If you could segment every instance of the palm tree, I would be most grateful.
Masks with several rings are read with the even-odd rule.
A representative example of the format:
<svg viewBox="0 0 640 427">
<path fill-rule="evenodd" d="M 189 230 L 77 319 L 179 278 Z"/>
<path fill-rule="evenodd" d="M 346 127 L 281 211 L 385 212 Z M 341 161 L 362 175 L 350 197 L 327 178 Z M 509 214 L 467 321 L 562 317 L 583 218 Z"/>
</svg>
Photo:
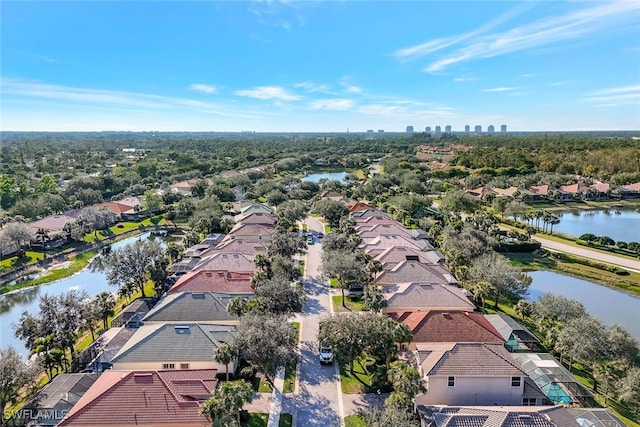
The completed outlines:
<svg viewBox="0 0 640 427">
<path fill-rule="evenodd" d="M 476 301 L 481 301 L 481 310 L 484 314 L 485 310 L 485 305 L 486 299 L 489 295 L 493 286 L 488 282 L 484 281 L 480 281 L 472 287 L 472 292 L 473 296 Z"/>
<path fill-rule="evenodd" d="M 520 316 L 523 322 L 524 322 L 525 316 L 526 316 L 530 315 L 531 311 L 531 304 L 526 301 L 527 300 L 521 299 L 513 306 L 513 308 L 516 314 Z"/>
<path fill-rule="evenodd" d="M 43 250 L 44 252 L 45 246 L 45 242 L 49 240 L 50 240 L 50 238 L 47 230 L 43 228 L 39 228 L 36 233 L 37 238 L 39 239 Z"/>
<path fill-rule="evenodd" d="M 253 387 L 247 382 L 243 380 L 229 381 L 224 383 L 219 387 L 215 389 L 211 397 L 200 406 L 200 413 L 210 419 L 213 427 L 224 427 L 240 425 L 240 410 L 246 403 L 250 403 L 253 399 Z"/>
<path fill-rule="evenodd" d="M 228 365 L 235 360 L 238 356 L 238 352 L 236 348 L 226 343 L 222 343 L 215 351 L 214 356 L 214 360 L 225 365 L 226 380 L 229 381 L 229 376 Z"/>
</svg>

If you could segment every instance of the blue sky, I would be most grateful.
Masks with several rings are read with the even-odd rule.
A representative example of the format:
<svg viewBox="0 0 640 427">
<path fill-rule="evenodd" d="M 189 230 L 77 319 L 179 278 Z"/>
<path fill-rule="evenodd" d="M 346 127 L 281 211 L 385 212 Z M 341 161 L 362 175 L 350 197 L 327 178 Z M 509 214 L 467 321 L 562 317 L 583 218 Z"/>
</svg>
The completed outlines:
<svg viewBox="0 0 640 427">
<path fill-rule="evenodd" d="M 74 130 L 297 131 L 403 131 L 408 124 L 422 131 L 426 126 L 449 125 L 460 131 L 467 125 L 506 125 L 514 131 L 569 130 L 640 130 L 640 1 L 600 2 L 422 1 L 325 1 L 185 2 L 1 1 L 1 130 Z"/>
</svg>

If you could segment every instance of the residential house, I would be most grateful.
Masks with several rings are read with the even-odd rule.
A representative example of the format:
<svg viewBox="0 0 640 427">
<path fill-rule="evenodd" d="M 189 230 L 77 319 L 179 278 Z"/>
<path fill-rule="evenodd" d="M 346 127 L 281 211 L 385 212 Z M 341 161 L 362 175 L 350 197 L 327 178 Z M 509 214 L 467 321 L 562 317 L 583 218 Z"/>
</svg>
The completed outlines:
<svg viewBox="0 0 640 427">
<path fill-rule="evenodd" d="M 254 257 L 252 256 L 237 252 L 217 252 L 212 255 L 201 259 L 199 263 L 192 270 L 226 270 L 238 272 L 246 272 L 253 273 L 256 269 L 254 262 Z"/>
<path fill-rule="evenodd" d="M 518 187 L 512 186 L 510 187 L 505 189 L 499 188 L 493 188 L 492 190 L 495 194 L 495 196 L 499 198 L 502 197 L 506 197 L 515 198 L 517 194 L 518 196 L 520 193 Z"/>
<path fill-rule="evenodd" d="M 411 329 L 413 337 L 407 348 L 414 351 L 418 343 L 457 342 L 478 342 L 503 344 L 505 341 L 495 329 L 485 318 L 481 313 L 462 311 L 427 310 L 429 311 L 397 313 L 386 313 L 396 321 L 404 323 Z"/>
<path fill-rule="evenodd" d="M 266 254 L 269 246 L 268 242 L 261 241 L 255 242 L 237 238 L 224 241 L 217 245 L 215 249 L 206 251 L 202 253 L 203 258 L 207 257 L 219 252 L 222 253 L 234 253 L 232 252 L 241 253 L 253 257 L 259 253 Z"/>
<path fill-rule="evenodd" d="M 493 196 L 496 194 L 493 190 L 488 187 L 478 187 L 478 188 L 467 190 L 465 190 L 466 193 L 478 198 L 483 199 L 487 197 Z"/>
<path fill-rule="evenodd" d="M 560 186 L 559 190 L 561 193 L 570 195 L 572 199 L 582 199 L 580 198 L 589 199 L 593 199 L 595 198 L 589 186 L 581 182 L 570 185 Z"/>
<path fill-rule="evenodd" d="M 137 370 L 160 369 L 166 370 L 181 369 L 215 369 L 219 372 L 225 372 L 225 365 L 214 360 L 213 355 L 218 347 L 222 344 L 231 342 L 233 334 L 236 330 L 235 325 L 207 324 L 194 323 L 164 324 L 160 323 L 141 326 L 135 333 L 111 360 L 112 370 Z M 236 360 L 228 366 L 230 372 L 235 372 Z"/>
<path fill-rule="evenodd" d="M 542 350 L 542 347 L 538 339 L 525 327 L 508 315 L 501 314 L 484 315 L 487 320 L 498 332 L 505 341 L 505 348 L 510 352 Z"/>
<path fill-rule="evenodd" d="M 142 201 L 141 197 L 128 197 L 116 201 L 117 204 L 127 206 L 130 208 L 120 214 L 122 220 L 129 221 L 136 221 L 144 217 L 144 213 L 142 210 Z"/>
<path fill-rule="evenodd" d="M 230 300 L 237 296 L 249 298 L 253 297 L 253 294 L 218 294 L 211 292 L 179 292 L 165 295 L 160 300 L 153 309 L 149 311 L 143 319 L 143 324 L 160 323 L 166 323 L 213 322 L 223 324 L 239 324 L 239 318 L 234 315 L 230 315 L 227 311 L 227 306 Z"/>
<path fill-rule="evenodd" d="M 64 373 L 58 375 L 36 393 L 23 407 L 20 413 L 24 415 L 23 425 L 30 427 L 52 427 L 57 425 L 71 409 L 89 389 L 98 378 L 99 374 L 87 373 Z"/>
<path fill-rule="evenodd" d="M 465 311 L 472 312 L 476 309 L 474 305 L 468 298 L 465 290 L 452 285 L 444 285 L 428 283 L 414 282 L 412 283 L 403 283 L 390 286 L 386 286 L 381 289 L 387 301 L 387 305 L 382 311 L 386 313 L 400 313 L 432 310 L 434 309 L 446 311 Z"/>
<path fill-rule="evenodd" d="M 48 216 L 36 221 L 28 223 L 27 225 L 35 234 L 38 230 L 43 229 L 47 231 L 49 237 L 53 239 L 55 235 L 66 236 L 65 226 L 75 221 L 77 218 L 66 214 L 52 215 Z"/>
<path fill-rule="evenodd" d="M 525 398 L 529 404 L 531 398 L 542 401 L 544 397 L 532 382 L 525 388 L 526 374 L 511 357 L 501 343 L 418 343 L 415 352 L 419 370 L 426 383 L 427 392 L 415 397 L 415 405 L 522 405 Z"/>
<path fill-rule="evenodd" d="M 238 238 L 249 241 L 263 241 L 268 242 L 274 230 L 274 226 L 266 226 L 258 224 L 250 224 L 236 223 L 223 240 L 224 242 Z"/>
<path fill-rule="evenodd" d="M 277 222 L 277 216 L 273 214 L 269 213 L 259 212 L 251 212 L 249 213 L 236 215 L 234 219 L 236 223 L 249 224 L 256 224 L 274 228 Z"/>
<path fill-rule="evenodd" d="M 254 202 L 244 206 L 245 207 L 241 207 L 238 213 L 245 216 L 251 213 L 260 212 L 262 213 L 273 214 L 273 208 L 265 204 L 257 203 Z M 243 203 L 241 202 L 236 202 L 237 203 Z"/>
<path fill-rule="evenodd" d="M 254 292 L 251 282 L 252 274 L 247 272 L 239 272 L 224 270 L 197 270 L 181 276 L 166 293 L 187 292 L 213 292 L 217 293 L 250 294 Z"/>
<path fill-rule="evenodd" d="M 377 215 L 372 215 L 361 217 L 354 217 L 356 231 L 364 228 L 371 227 L 377 224 L 383 224 L 396 225 L 401 227 L 405 227 L 401 223 L 393 219 L 385 214 L 379 214 Z"/>
<path fill-rule="evenodd" d="M 588 193 L 592 198 L 597 199 L 606 199 L 610 197 L 612 189 L 610 183 L 597 182 L 591 185 L 590 184 Z"/>
<path fill-rule="evenodd" d="M 368 209 L 372 209 L 375 208 L 367 203 L 358 201 L 358 202 L 351 203 L 347 205 L 347 207 L 350 213 L 353 212 L 359 212 L 364 211 Z"/>
<path fill-rule="evenodd" d="M 198 183 L 198 179 L 194 178 L 189 180 L 177 182 L 169 186 L 172 192 L 179 194 L 182 196 L 192 196 L 192 188 Z"/>
<path fill-rule="evenodd" d="M 640 182 L 635 183 L 621 186 L 619 190 L 618 190 L 622 198 L 629 198 L 640 197 Z"/>
<path fill-rule="evenodd" d="M 390 247 L 377 254 L 374 258 L 380 262 L 385 270 L 389 270 L 404 261 L 417 261 L 426 264 L 431 264 L 435 265 L 443 263 L 445 258 L 441 252 L 437 251 L 424 251 L 409 247 L 401 247 Z"/>
<path fill-rule="evenodd" d="M 416 409 L 420 417 L 422 427 L 547 427 L 586 427 L 577 422 L 574 416 L 563 406 L 546 406 L 542 407 L 522 406 L 431 406 L 419 405 Z M 587 424 L 592 427 L 596 424 Z"/>
<path fill-rule="evenodd" d="M 210 423 L 207 418 L 199 413 L 200 404 L 210 397 L 217 384 L 216 369 L 201 369 L 203 370 L 133 371 L 105 371 L 84 395 L 78 401 L 59 425 L 63 427 L 85 427 L 106 426 L 129 427 L 139 426 L 208 427 Z"/>
<path fill-rule="evenodd" d="M 395 235 L 390 235 L 388 236 L 378 236 L 370 239 L 366 239 L 358 246 L 365 252 L 374 257 L 389 247 L 408 247 L 424 251 L 430 251 L 435 249 L 432 245 L 425 240 L 413 240 L 413 239 Z"/>
<path fill-rule="evenodd" d="M 374 283 L 381 286 L 386 286 L 395 285 L 400 283 L 419 282 L 434 284 L 438 284 L 449 285 L 457 283 L 456 279 L 447 269 L 440 265 L 426 264 L 416 261 L 411 260 L 409 261 L 403 261 L 399 263 L 392 268 L 378 273 L 374 279 Z"/>
<path fill-rule="evenodd" d="M 351 217 L 357 220 L 359 218 L 367 218 L 373 216 L 388 216 L 385 212 L 379 209 L 375 208 L 373 209 L 367 209 L 362 211 L 352 212 L 350 214 Z"/>
<path fill-rule="evenodd" d="M 370 226 L 360 226 L 360 228 L 356 230 L 358 234 L 363 240 L 367 239 L 371 239 L 380 236 L 398 236 L 405 237 L 409 239 L 413 240 L 413 237 L 405 227 L 399 224 L 377 224 Z"/>
</svg>

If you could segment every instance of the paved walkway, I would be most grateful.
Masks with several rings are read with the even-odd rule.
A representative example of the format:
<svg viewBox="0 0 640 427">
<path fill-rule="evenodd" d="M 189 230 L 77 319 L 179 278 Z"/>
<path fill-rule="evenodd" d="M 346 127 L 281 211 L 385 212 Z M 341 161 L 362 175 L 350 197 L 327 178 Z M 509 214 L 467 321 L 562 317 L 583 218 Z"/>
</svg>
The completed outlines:
<svg viewBox="0 0 640 427">
<path fill-rule="evenodd" d="M 540 242 L 545 249 L 562 252 L 569 254 L 573 254 L 582 257 L 622 267 L 633 271 L 640 272 L 640 261 L 621 257 L 614 254 L 605 253 L 587 248 L 579 247 L 558 242 L 535 235 L 531 238 L 539 242 Z"/>
</svg>

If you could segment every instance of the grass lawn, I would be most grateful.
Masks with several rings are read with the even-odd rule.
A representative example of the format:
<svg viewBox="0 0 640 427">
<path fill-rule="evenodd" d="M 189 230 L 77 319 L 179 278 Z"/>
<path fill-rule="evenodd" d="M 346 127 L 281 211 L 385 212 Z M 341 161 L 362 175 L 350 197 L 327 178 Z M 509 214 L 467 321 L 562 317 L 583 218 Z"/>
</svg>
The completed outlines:
<svg viewBox="0 0 640 427">
<path fill-rule="evenodd" d="M 243 426 L 248 427 L 266 427 L 268 423 L 269 414 L 261 413 L 250 413 L 248 422 L 240 424 Z"/>
<path fill-rule="evenodd" d="M 345 427 L 366 427 L 366 424 L 364 420 L 360 415 L 354 414 L 355 415 L 350 415 L 345 417 L 344 422 L 345 420 Z"/>
<path fill-rule="evenodd" d="M 260 380 L 258 384 L 258 387 L 257 392 L 264 393 L 271 393 L 273 390 L 267 380 L 263 378 L 260 378 Z"/>
<path fill-rule="evenodd" d="M 279 427 L 292 427 L 293 423 L 292 422 L 292 414 L 282 413 L 280 416 L 279 423 Z"/>
<path fill-rule="evenodd" d="M 342 304 L 342 296 L 340 295 L 332 296 L 333 308 L 335 312 L 356 311 L 364 311 L 364 304 L 363 299 L 353 300 L 348 296 L 345 297 L 345 303 L 347 307 L 345 308 Z"/>
<path fill-rule="evenodd" d="M 283 389 L 283 393 L 292 393 L 295 391 L 296 371 L 297 365 L 298 364 L 294 363 L 287 367 L 285 371 L 285 375 Z"/>
<path fill-rule="evenodd" d="M 297 340 L 299 343 L 300 337 L 300 323 L 298 322 L 291 322 L 292 326 L 298 331 L 298 336 Z"/>
<path fill-rule="evenodd" d="M 339 288 L 339 283 L 337 278 L 330 278 L 329 281 L 331 287 L 334 288 Z"/>
<path fill-rule="evenodd" d="M 353 374 L 349 371 L 347 366 L 340 366 L 340 375 L 342 392 L 346 394 L 357 394 L 366 393 L 371 384 L 371 375 L 366 373 L 360 363 L 356 360 L 353 367 Z M 373 361 L 363 360 L 362 364 L 372 365 Z"/>
<path fill-rule="evenodd" d="M 18 268 L 28 264 L 31 264 L 43 259 L 43 254 L 40 252 L 29 251 L 25 251 L 25 255 L 19 259 L 17 256 L 10 257 L 1 261 L 0 262 L 0 270 L 8 271 L 12 269 Z"/>
</svg>

